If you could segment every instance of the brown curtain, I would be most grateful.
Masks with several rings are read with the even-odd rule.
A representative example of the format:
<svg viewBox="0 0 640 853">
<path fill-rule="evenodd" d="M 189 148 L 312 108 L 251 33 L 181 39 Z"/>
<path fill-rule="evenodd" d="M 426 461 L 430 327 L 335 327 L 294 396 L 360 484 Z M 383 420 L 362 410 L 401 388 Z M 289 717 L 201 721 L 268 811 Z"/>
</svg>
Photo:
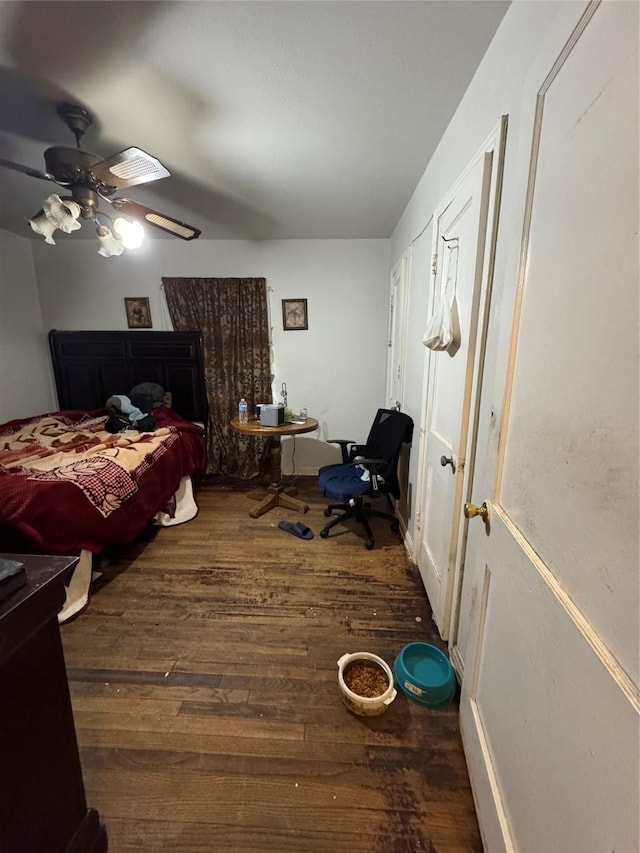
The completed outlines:
<svg viewBox="0 0 640 853">
<path fill-rule="evenodd" d="M 250 414 L 256 409 L 254 404 L 272 400 L 266 278 L 163 278 L 166 300 L 175 331 L 202 331 L 205 375 L 209 408 L 207 474 L 235 474 L 245 480 L 264 472 L 266 468 L 268 448 L 265 441 L 236 434 L 229 426 L 230 419 L 237 416 L 239 399 L 243 397 L 247 399 Z"/>
</svg>

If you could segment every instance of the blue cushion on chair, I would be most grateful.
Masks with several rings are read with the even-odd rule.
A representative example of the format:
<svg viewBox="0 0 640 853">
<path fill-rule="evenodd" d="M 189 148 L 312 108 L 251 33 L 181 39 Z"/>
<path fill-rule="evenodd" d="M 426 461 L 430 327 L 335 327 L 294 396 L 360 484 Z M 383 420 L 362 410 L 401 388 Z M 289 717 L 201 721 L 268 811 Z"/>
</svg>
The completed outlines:
<svg viewBox="0 0 640 853">
<path fill-rule="evenodd" d="M 357 467 L 353 463 L 324 466 L 319 472 L 318 483 L 319 491 L 324 495 L 346 503 L 350 499 L 366 493 L 369 489 L 370 483 L 368 478 L 363 481 L 362 476 L 366 473 L 362 467 Z"/>
</svg>

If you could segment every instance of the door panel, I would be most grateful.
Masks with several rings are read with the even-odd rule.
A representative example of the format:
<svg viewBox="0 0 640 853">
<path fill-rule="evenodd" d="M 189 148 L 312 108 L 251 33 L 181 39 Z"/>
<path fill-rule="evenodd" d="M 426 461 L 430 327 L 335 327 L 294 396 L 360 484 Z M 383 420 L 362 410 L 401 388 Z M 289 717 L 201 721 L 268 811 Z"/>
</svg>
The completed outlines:
<svg viewBox="0 0 640 853">
<path fill-rule="evenodd" d="M 639 647 L 633 635 L 639 610 L 638 578 L 628 571 L 629 554 L 625 544 L 638 528 L 637 458 L 631 461 L 627 448 L 638 445 L 638 385 L 634 375 L 638 362 L 638 242 L 624 237 L 638 217 L 638 150 L 632 133 L 624 133 L 624 122 L 638 127 L 638 102 L 628 98 L 637 86 L 638 56 L 630 45 L 619 45 L 617 68 L 609 61 L 587 75 L 583 72 L 592 46 L 584 34 L 546 98 L 534 197 L 527 285 L 524 290 L 500 503 L 616 656 L 637 680 Z M 602 93 L 592 104 L 593 93 Z"/>
<path fill-rule="evenodd" d="M 577 630 L 564 598 L 556 596 L 541 571 L 522 572 L 523 561 L 536 558 L 524 552 L 512 530 L 495 517 L 491 534 L 492 548 L 501 561 L 490 563 L 491 581 L 475 703 L 496 773 L 516 851 L 560 853 L 612 850 L 634 851 L 633 824 L 637 827 L 637 808 L 634 821 L 629 813 L 638 791 L 637 764 L 632 758 L 638 730 L 637 713 L 581 631 Z"/>
<path fill-rule="evenodd" d="M 501 432 L 497 453 L 478 455 L 473 501 L 491 500 L 490 525 L 469 521 L 458 639 L 467 662 L 462 688 L 461 727 L 485 845 L 488 850 L 563 851 L 637 850 L 639 778 L 638 601 L 638 7 L 632 3 L 590 4 L 538 92 L 511 347 L 505 367 L 484 378 L 477 448 L 495 447 L 492 435 Z M 496 375 L 508 377 L 505 390 L 493 386 Z M 495 333 L 487 345 L 500 352 Z M 491 410 L 503 399 L 501 418 Z"/>
<path fill-rule="evenodd" d="M 434 217 L 434 271 L 430 311 L 434 310 L 448 287 L 455 292 L 460 341 L 447 351 L 427 351 L 424 429 L 421 438 L 419 494 L 420 502 L 417 563 L 430 601 L 436 623 L 443 638 L 447 638 L 450 624 L 461 500 L 465 474 L 465 460 L 477 340 L 479 307 L 486 282 L 483 272 L 493 161 L 493 141 L 475 158 Z M 441 457 L 453 460 L 453 464 L 441 465 Z"/>
</svg>

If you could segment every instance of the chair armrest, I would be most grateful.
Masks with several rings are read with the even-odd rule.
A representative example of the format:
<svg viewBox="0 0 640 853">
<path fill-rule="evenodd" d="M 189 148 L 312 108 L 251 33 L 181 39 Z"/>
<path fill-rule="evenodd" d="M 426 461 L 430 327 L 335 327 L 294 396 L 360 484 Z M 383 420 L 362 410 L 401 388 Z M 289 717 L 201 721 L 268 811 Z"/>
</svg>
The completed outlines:
<svg viewBox="0 0 640 853">
<path fill-rule="evenodd" d="M 352 463 L 361 465 L 369 471 L 370 476 L 371 492 L 376 498 L 380 491 L 380 484 L 384 482 L 384 478 L 378 473 L 378 469 L 387 466 L 387 461 L 382 459 L 368 458 L 357 456 L 352 459 Z"/>
</svg>

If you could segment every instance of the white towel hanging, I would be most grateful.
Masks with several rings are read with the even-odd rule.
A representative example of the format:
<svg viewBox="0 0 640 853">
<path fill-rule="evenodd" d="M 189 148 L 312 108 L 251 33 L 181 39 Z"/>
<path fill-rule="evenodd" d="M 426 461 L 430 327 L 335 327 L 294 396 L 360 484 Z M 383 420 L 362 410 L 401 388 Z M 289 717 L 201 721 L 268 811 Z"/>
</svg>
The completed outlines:
<svg viewBox="0 0 640 853">
<path fill-rule="evenodd" d="M 438 351 L 446 351 L 455 343 L 460 343 L 460 333 L 458 313 L 456 301 L 456 292 L 459 248 L 457 239 L 454 246 L 447 245 L 448 252 L 446 277 L 443 291 L 431 317 L 428 322 L 423 338 L 423 343 L 427 348 Z"/>
</svg>

